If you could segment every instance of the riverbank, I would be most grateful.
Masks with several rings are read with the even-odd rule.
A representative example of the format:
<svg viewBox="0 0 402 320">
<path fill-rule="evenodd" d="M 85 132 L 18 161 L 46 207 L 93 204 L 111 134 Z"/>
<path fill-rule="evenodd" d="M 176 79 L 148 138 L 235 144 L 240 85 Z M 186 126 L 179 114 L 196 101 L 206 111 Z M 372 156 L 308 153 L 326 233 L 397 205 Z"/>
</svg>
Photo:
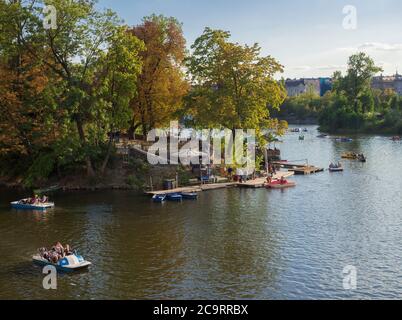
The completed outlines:
<svg viewBox="0 0 402 320">
<path fill-rule="evenodd" d="M 383 129 L 368 127 L 358 129 L 342 128 L 334 130 L 332 130 L 329 128 L 324 126 L 320 126 L 319 128 L 318 126 L 318 131 L 322 133 L 335 134 L 340 134 L 344 135 L 351 134 L 366 134 L 377 135 L 386 136 L 393 137 L 391 136 L 401 135 L 402 133 L 400 130 L 396 130 L 395 128 L 381 128 Z"/>
</svg>

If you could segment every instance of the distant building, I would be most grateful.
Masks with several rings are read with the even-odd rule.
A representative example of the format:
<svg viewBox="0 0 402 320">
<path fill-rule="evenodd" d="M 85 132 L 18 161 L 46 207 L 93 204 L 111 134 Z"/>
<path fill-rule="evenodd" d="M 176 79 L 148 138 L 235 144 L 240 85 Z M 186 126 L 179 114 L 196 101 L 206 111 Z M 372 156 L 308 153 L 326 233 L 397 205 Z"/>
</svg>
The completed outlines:
<svg viewBox="0 0 402 320">
<path fill-rule="evenodd" d="M 322 96 L 328 91 L 332 89 L 332 83 L 330 78 L 303 78 L 301 79 L 287 79 L 285 82 L 285 86 L 289 97 L 294 97 L 311 91 L 317 95 Z"/>
<path fill-rule="evenodd" d="M 381 90 L 383 91 L 387 89 L 394 90 L 398 95 L 402 95 L 402 76 L 397 73 L 395 75 L 391 76 L 383 76 L 383 75 L 376 77 L 373 78 L 372 83 L 372 88 Z"/>
</svg>

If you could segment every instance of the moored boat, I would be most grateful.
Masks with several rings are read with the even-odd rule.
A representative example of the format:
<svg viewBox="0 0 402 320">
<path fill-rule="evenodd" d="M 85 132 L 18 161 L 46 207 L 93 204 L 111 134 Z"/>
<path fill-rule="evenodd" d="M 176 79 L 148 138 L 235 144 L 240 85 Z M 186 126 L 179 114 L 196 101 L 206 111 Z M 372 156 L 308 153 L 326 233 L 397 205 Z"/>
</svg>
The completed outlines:
<svg viewBox="0 0 402 320">
<path fill-rule="evenodd" d="M 401 137 L 399 136 L 395 136 L 390 139 L 393 141 L 401 141 Z"/>
<path fill-rule="evenodd" d="M 305 136 L 304 135 L 300 135 L 299 138 L 300 141 L 304 141 L 305 140 Z"/>
<path fill-rule="evenodd" d="M 197 200 L 198 198 L 198 194 L 196 193 L 181 193 L 182 198 L 185 200 Z"/>
<path fill-rule="evenodd" d="M 183 196 L 181 194 L 177 193 L 172 193 L 174 194 L 168 194 L 167 196 L 167 200 L 170 201 L 175 202 L 179 202 L 183 200 Z"/>
<path fill-rule="evenodd" d="M 161 194 L 157 195 L 154 195 L 152 199 L 154 201 L 152 202 L 159 203 L 163 203 L 166 199 L 167 195 L 165 194 Z"/>
<path fill-rule="evenodd" d="M 274 180 L 266 185 L 266 188 L 271 189 L 283 189 L 293 187 L 297 186 L 296 185 L 296 183 L 292 181 L 284 180 Z"/>
<path fill-rule="evenodd" d="M 11 206 L 13 209 L 20 210 L 25 210 L 44 211 L 54 207 L 55 205 L 54 203 L 50 202 L 41 203 L 41 202 L 30 203 L 29 199 L 23 199 L 23 200 L 11 202 Z"/>
<path fill-rule="evenodd" d="M 75 254 L 69 255 L 61 259 L 56 263 L 52 263 L 48 260 L 42 257 L 41 255 L 37 254 L 32 257 L 34 263 L 43 266 L 51 265 L 55 267 L 57 270 L 65 272 L 69 272 L 82 270 L 87 268 L 92 265 L 92 263 L 88 261 L 85 260 L 81 255 Z"/>
</svg>

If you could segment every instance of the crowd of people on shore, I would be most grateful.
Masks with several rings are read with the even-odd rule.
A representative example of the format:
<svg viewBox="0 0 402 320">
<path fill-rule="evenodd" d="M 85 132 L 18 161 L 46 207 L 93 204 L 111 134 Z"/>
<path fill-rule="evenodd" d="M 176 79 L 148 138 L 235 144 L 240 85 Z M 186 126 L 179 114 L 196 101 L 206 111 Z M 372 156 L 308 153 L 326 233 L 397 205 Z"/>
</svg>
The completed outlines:
<svg viewBox="0 0 402 320">
<path fill-rule="evenodd" d="M 69 244 L 66 244 L 64 248 L 60 242 L 58 242 L 53 246 L 52 246 L 50 250 L 46 248 L 40 248 L 39 251 L 40 256 L 45 259 L 52 263 L 56 264 L 56 263 L 67 256 L 73 255 L 74 253 Z"/>
</svg>

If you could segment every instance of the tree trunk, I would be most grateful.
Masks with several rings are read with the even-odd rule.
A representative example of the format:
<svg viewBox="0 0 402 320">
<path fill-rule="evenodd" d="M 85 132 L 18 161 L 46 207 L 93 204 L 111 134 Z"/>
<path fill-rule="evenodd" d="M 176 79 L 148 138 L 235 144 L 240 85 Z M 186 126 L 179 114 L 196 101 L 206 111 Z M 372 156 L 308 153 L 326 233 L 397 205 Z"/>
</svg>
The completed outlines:
<svg viewBox="0 0 402 320">
<path fill-rule="evenodd" d="M 85 146 L 86 141 L 83 126 L 80 118 L 78 116 L 75 121 L 76 121 L 76 124 L 77 128 L 81 143 L 82 146 Z M 89 177 L 93 177 L 95 174 L 93 167 L 92 162 L 89 156 L 87 154 L 85 158 L 85 159 L 87 170 L 87 174 Z"/>
<path fill-rule="evenodd" d="M 109 161 L 112 149 L 113 143 L 113 138 L 111 137 L 110 136 L 109 141 L 106 155 L 102 164 L 100 172 L 102 176 L 103 175 L 104 175 L 107 165 Z"/>
</svg>

